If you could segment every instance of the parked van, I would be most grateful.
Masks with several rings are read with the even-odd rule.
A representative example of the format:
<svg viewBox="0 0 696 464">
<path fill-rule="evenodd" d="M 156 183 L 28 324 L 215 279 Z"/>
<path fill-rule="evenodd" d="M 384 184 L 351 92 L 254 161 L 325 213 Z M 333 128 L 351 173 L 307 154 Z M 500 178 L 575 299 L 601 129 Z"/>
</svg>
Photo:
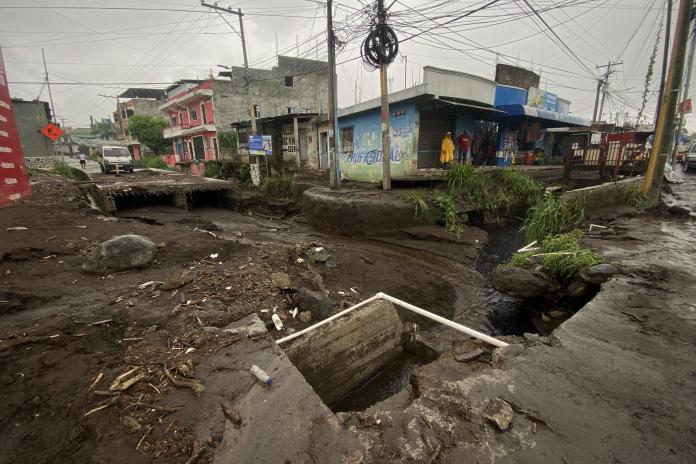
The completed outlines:
<svg viewBox="0 0 696 464">
<path fill-rule="evenodd" d="M 105 146 L 101 148 L 101 152 L 98 159 L 102 173 L 110 173 L 116 171 L 116 165 L 118 165 L 119 172 L 133 172 L 133 160 L 131 155 L 127 148 L 116 146 Z"/>
</svg>

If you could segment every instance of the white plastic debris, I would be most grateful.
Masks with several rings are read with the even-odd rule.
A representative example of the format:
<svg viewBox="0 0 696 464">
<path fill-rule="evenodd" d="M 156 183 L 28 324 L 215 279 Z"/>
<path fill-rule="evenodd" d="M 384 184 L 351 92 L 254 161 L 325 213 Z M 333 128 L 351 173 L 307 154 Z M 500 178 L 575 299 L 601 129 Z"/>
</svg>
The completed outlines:
<svg viewBox="0 0 696 464">
<path fill-rule="evenodd" d="M 280 318 L 277 314 L 273 314 L 271 318 L 277 330 L 282 330 L 283 326 L 282 320 Z"/>
<path fill-rule="evenodd" d="M 6 231 L 15 231 L 28 230 L 28 228 L 20 226 L 15 226 L 17 227 L 8 227 L 7 226 Z"/>
<path fill-rule="evenodd" d="M 217 258 L 219 254 L 217 253 L 213 253 L 215 254 L 211 254 L 208 256 L 212 259 L 216 259 Z"/>
<path fill-rule="evenodd" d="M 291 314 L 293 318 L 297 318 L 296 317 L 298 313 L 299 312 L 297 307 L 295 307 L 291 312 L 290 310 L 290 314 Z"/>
<path fill-rule="evenodd" d="M 224 288 L 227 290 L 231 290 L 233 288 L 230 286 L 228 286 Z"/>
<path fill-rule="evenodd" d="M 154 279 L 153 281 L 148 281 L 144 283 L 139 285 L 138 288 L 142 290 L 154 284 L 155 283 Z"/>
<path fill-rule="evenodd" d="M 306 261 L 302 258 L 297 258 L 296 262 L 299 264 L 305 263 L 303 262 Z"/>
<path fill-rule="evenodd" d="M 350 289 L 353 293 L 358 294 L 358 293 L 354 288 L 350 288 Z"/>
<path fill-rule="evenodd" d="M 196 350 L 195 349 L 194 347 L 190 347 L 185 350 L 185 354 L 188 354 Z"/>
<path fill-rule="evenodd" d="M 345 294 L 346 296 L 346 293 L 342 291 L 341 291 L 336 292 L 340 295 L 344 296 Z"/>
<path fill-rule="evenodd" d="M 314 250 L 317 253 L 319 253 L 325 250 L 324 249 L 323 247 L 315 247 Z"/>
<path fill-rule="evenodd" d="M 250 369 L 251 372 L 260 382 L 270 386 L 272 383 L 272 379 L 267 373 L 257 366 L 256 365 L 252 365 Z"/>
</svg>

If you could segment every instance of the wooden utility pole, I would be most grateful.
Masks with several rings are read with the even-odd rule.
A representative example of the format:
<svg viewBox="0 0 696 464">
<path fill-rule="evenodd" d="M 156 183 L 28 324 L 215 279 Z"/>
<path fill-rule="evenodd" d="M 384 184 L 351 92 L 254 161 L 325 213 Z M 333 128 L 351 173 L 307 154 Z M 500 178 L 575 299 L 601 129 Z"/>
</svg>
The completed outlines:
<svg viewBox="0 0 696 464">
<path fill-rule="evenodd" d="M 623 64 L 623 62 L 610 62 L 606 65 L 596 66 L 597 70 L 606 67 L 606 71 L 603 76 L 599 78 L 598 83 L 593 114 L 593 122 L 601 122 L 602 118 L 603 108 L 605 99 L 608 92 L 608 83 L 610 75 L 614 73 L 612 69 L 613 66 L 617 66 Z M 600 94 L 601 92 L 601 103 L 599 103 Z"/>
<path fill-rule="evenodd" d="M 693 0 L 680 0 L 680 4 L 678 14 L 668 73 L 663 93 L 663 100 L 660 106 L 660 111 L 657 123 L 652 150 L 643 186 L 643 192 L 647 194 L 649 207 L 653 207 L 657 202 L 674 128 L 675 111 L 684 68 L 688 31 Z"/>
<path fill-rule="evenodd" d="M 690 42 L 687 63 L 685 81 L 681 93 L 681 107 L 679 113 L 679 120 L 675 134 L 671 156 L 672 167 L 675 165 L 679 146 L 679 141 L 683 127 L 685 110 L 689 94 L 689 90 L 694 60 L 694 54 L 696 46 L 696 22 L 693 23 L 690 38 Z"/>
<path fill-rule="evenodd" d="M 238 33 L 240 37 L 243 51 L 244 65 L 244 73 L 247 102 L 247 108 L 251 123 L 252 135 L 257 133 L 255 110 L 252 99 L 249 75 L 249 69 L 247 51 L 243 20 L 243 14 L 241 8 L 236 11 L 229 8 L 220 7 L 215 4 L 209 4 L 203 1 L 201 1 L 200 5 L 217 11 L 222 11 L 231 14 L 237 15 L 239 19 L 239 25 L 240 29 Z"/>
<path fill-rule="evenodd" d="M 658 96 L 655 115 L 654 118 L 656 125 L 658 120 L 661 108 L 665 83 L 669 53 L 671 30 L 671 16 L 673 3 L 672 0 L 667 0 L 667 14 L 665 32 L 665 39 L 663 51 L 663 58 L 660 83 L 658 92 Z"/>
<path fill-rule="evenodd" d="M 46 62 L 44 49 L 42 47 L 42 52 L 43 64 L 45 72 L 45 78 L 46 84 L 48 91 L 51 110 L 51 115 L 54 122 L 56 123 L 58 122 L 57 117 L 55 110 L 49 78 Z M 61 161 L 65 162 L 64 161 L 64 157 L 61 149 Z"/>
<path fill-rule="evenodd" d="M 391 190 L 390 144 L 389 111 L 388 92 L 388 75 L 387 68 L 388 64 L 381 60 L 380 65 L 381 111 L 382 158 L 383 160 L 383 190 Z M 387 53 L 386 46 L 386 34 L 384 26 L 386 25 L 386 11 L 384 5 L 384 0 L 378 0 L 378 25 L 381 31 L 380 44 L 382 49 L 380 55 L 385 58 Z"/>
<path fill-rule="evenodd" d="M 339 134 L 337 112 L 337 82 L 335 54 L 335 38 L 333 26 L 333 9 L 332 0 L 327 0 L 327 25 L 328 47 L 328 82 L 329 86 L 328 109 L 329 131 L 329 146 L 330 184 L 331 188 L 338 188 L 340 181 L 339 158 Z"/>
</svg>

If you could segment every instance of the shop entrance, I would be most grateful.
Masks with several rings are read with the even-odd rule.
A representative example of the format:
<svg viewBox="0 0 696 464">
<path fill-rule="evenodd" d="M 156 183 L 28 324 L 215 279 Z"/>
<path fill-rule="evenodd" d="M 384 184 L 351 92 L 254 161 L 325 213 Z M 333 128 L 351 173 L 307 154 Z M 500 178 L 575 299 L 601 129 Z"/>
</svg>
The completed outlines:
<svg viewBox="0 0 696 464">
<path fill-rule="evenodd" d="M 440 168 L 444 168 L 439 159 L 442 139 L 448 131 L 453 132 L 454 128 L 454 118 L 451 114 L 435 111 L 427 111 L 421 110 L 420 116 L 418 146 L 417 169 Z"/>
</svg>

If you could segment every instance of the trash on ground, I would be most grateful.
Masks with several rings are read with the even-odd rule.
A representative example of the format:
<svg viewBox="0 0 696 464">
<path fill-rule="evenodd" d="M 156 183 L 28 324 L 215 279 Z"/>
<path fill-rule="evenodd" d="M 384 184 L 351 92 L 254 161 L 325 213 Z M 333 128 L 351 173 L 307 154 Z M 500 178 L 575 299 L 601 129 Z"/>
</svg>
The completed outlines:
<svg viewBox="0 0 696 464">
<path fill-rule="evenodd" d="M 270 386 L 272 383 L 272 378 L 264 371 L 256 365 L 252 365 L 250 369 L 251 372 L 260 382 Z"/>
</svg>

